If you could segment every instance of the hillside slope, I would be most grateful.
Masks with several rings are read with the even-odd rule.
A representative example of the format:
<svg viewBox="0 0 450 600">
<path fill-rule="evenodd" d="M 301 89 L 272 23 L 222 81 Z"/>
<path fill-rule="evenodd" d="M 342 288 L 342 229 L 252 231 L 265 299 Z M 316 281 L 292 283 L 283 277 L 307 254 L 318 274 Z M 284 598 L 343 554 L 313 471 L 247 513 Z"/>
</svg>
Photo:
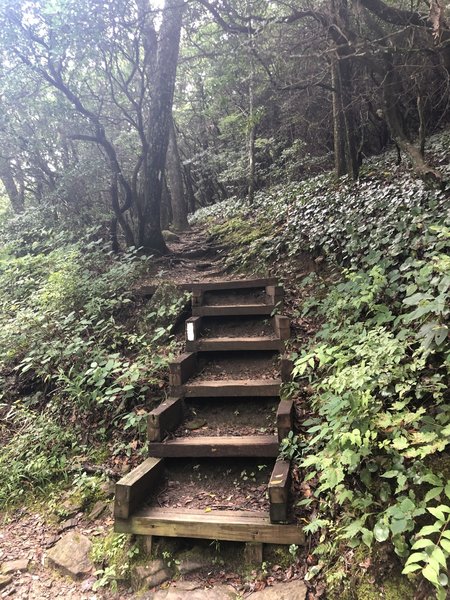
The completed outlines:
<svg viewBox="0 0 450 600">
<path fill-rule="evenodd" d="M 450 489 L 449 482 L 450 406 L 448 392 L 450 357 L 448 318 L 450 306 L 450 221 L 448 192 L 429 188 L 402 166 L 392 169 L 393 157 L 388 154 L 367 162 L 358 182 L 336 181 L 329 173 L 301 183 L 258 193 L 252 207 L 234 199 L 195 213 L 195 222 L 206 224 L 212 236 L 228 247 L 227 265 L 282 276 L 291 295 L 291 314 L 297 334 L 297 343 L 293 349 L 294 379 L 284 392 L 296 396 L 300 430 L 284 442 L 284 451 L 296 457 L 300 468 L 299 509 L 308 512 L 307 530 L 313 537 L 316 559 L 323 567 L 330 597 L 368 598 L 358 587 L 374 557 L 384 557 L 370 576 L 382 581 L 391 570 L 399 569 L 418 586 L 417 598 L 425 596 L 429 585 L 440 600 L 446 596 L 448 558 L 450 554 Z M 447 178 L 450 174 L 450 134 L 446 132 L 430 139 L 430 156 Z M 364 568 L 353 562 L 365 547 L 371 557 Z M 305 331 L 318 329 L 314 338 L 305 348 Z M 386 551 L 396 553 L 399 562 L 386 560 Z M 311 579 L 322 569 L 311 567 Z M 351 573 L 351 583 L 339 583 Z M 406 590 L 400 598 L 413 596 Z"/>
</svg>

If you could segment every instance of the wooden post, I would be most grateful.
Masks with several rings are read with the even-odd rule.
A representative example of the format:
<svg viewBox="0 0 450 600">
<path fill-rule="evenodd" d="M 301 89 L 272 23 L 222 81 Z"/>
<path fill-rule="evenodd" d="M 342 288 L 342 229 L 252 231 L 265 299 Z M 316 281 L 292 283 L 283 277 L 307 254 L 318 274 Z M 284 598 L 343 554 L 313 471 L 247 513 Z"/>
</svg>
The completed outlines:
<svg viewBox="0 0 450 600">
<path fill-rule="evenodd" d="M 289 318 L 281 315 L 276 315 L 274 318 L 274 328 L 276 336 L 280 339 L 285 340 L 289 339 L 290 335 L 290 322 Z"/>
<path fill-rule="evenodd" d="M 183 419 L 183 400 L 179 397 L 169 398 L 161 403 L 158 407 L 149 413 L 147 422 L 148 430 L 148 440 L 151 442 L 159 442 L 162 440 L 166 433 L 176 429 Z"/>
<path fill-rule="evenodd" d="M 291 379 L 291 375 L 293 367 L 293 361 L 285 355 L 281 358 L 280 370 L 281 372 L 281 378 L 283 383 L 289 382 Z"/>
<path fill-rule="evenodd" d="M 171 386 L 181 386 L 197 371 L 197 352 L 187 353 L 182 354 L 169 364 L 169 382 Z"/>
<path fill-rule="evenodd" d="M 270 519 L 272 523 L 283 522 L 287 522 L 288 504 L 288 498 L 290 483 L 290 461 L 286 460 L 278 460 L 275 464 L 270 480 L 268 488 L 270 505 Z"/>
<path fill-rule="evenodd" d="M 263 561 L 263 543 L 255 542 L 246 542 L 244 549 L 244 561 L 246 565 L 256 565 L 256 564 L 260 565 Z"/>
<path fill-rule="evenodd" d="M 147 497 L 151 495 L 152 489 L 157 484 L 163 473 L 164 466 L 163 459 L 159 458 L 148 458 L 120 480 L 116 483 L 114 509 L 114 517 L 120 519 L 128 519 L 143 501 Z"/>
<path fill-rule="evenodd" d="M 293 400 L 282 400 L 279 404 L 276 417 L 278 436 L 279 441 L 286 437 L 293 428 L 293 424 L 294 404 Z"/>
</svg>

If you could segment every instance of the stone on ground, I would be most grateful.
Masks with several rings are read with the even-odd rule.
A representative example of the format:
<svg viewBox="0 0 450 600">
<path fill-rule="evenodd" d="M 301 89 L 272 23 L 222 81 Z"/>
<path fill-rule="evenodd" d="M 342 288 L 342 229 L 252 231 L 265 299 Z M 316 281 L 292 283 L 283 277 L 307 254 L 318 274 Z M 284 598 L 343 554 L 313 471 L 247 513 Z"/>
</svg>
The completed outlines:
<svg viewBox="0 0 450 600">
<path fill-rule="evenodd" d="M 188 551 L 180 553 L 177 558 L 179 561 L 178 570 L 181 575 L 185 575 L 202 569 L 210 566 L 211 562 L 210 558 L 205 555 L 204 551 L 200 548 L 195 547 Z"/>
<path fill-rule="evenodd" d="M 1 572 L 6 575 L 14 573 L 18 571 L 21 572 L 28 570 L 29 559 L 19 559 L 17 560 L 8 561 L 3 564 L 1 568 Z"/>
<path fill-rule="evenodd" d="M 2 589 L 8 585 L 12 581 L 12 577 L 7 575 L 0 575 L 0 589 Z"/>
<path fill-rule="evenodd" d="M 272 587 L 268 587 L 251 595 L 251 600 L 305 600 L 307 592 L 307 588 L 303 582 L 299 580 L 294 580 L 289 582 L 276 584 Z"/>
<path fill-rule="evenodd" d="M 232 586 L 224 585 L 215 586 L 212 588 L 206 588 L 198 583 L 180 581 L 171 585 L 168 589 L 160 590 L 152 594 L 144 596 L 142 600 L 235 600 L 237 595 L 236 591 Z"/>
<path fill-rule="evenodd" d="M 55 546 L 47 553 L 47 563 L 64 574 L 74 579 L 81 579 L 91 574 L 93 566 L 89 556 L 92 544 L 86 536 L 75 531 L 72 531 L 59 540 Z"/>
<path fill-rule="evenodd" d="M 173 575 L 162 559 L 157 559 L 145 565 L 136 566 L 133 570 L 131 578 L 132 586 L 135 591 L 146 589 L 150 589 L 160 585 L 170 579 Z"/>
</svg>

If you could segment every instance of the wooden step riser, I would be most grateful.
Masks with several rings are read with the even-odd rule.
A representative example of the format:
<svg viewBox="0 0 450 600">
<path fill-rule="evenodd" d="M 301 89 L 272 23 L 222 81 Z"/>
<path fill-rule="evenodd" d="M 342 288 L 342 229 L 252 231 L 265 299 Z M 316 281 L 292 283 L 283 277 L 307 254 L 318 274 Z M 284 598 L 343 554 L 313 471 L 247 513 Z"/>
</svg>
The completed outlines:
<svg viewBox="0 0 450 600">
<path fill-rule="evenodd" d="M 164 401 L 155 409 L 148 414 L 148 440 L 151 442 L 160 442 L 183 422 L 185 413 L 184 400 L 180 397 L 174 397 Z M 277 436 L 279 441 L 286 437 L 293 428 L 294 405 L 292 400 L 288 401 L 280 401 L 278 406 L 276 418 L 277 428 Z M 155 456 L 160 456 L 160 454 L 151 454 Z"/>
<path fill-rule="evenodd" d="M 278 442 L 270 447 L 263 445 L 259 446 L 255 444 L 251 447 L 241 447 L 243 448 L 220 446 L 192 446 L 187 445 L 183 447 L 170 446 L 160 443 L 151 444 L 149 450 L 154 457 L 167 458 L 248 458 L 276 458 L 278 455 Z"/>
<path fill-rule="evenodd" d="M 241 316 L 264 315 L 270 315 L 275 309 L 275 304 L 234 305 L 229 305 L 205 306 L 201 305 L 197 306 L 193 304 L 192 311 L 193 316 Z"/>
<path fill-rule="evenodd" d="M 229 291 L 247 289 L 259 289 L 273 287 L 279 287 L 277 278 L 260 278 L 258 279 L 249 279 L 221 281 L 201 282 L 188 284 L 190 289 L 195 293 L 210 291 Z"/>
<path fill-rule="evenodd" d="M 173 395 L 179 395 L 188 398 L 200 398 L 239 397 L 279 397 L 281 385 L 281 381 L 274 384 L 257 384 L 253 383 L 245 384 L 221 385 L 204 384 L 202 385 L 188 384 L 173 388 Z"/>
<path fill-rule="evenodd" d="M 200 351 L 281 351 L 284 345 L 282 341 L 277 339 L 264 339 L 258 340 L 257 338 L 253 339 L 243 340 L 240 338 L 225 340 L 220 338 L 216 340 L 201 339 L 197 341 L 191 342 L 187 341 L 185 345 L 187 350 L 191 352 Z"/>
<path fill-rule="evenodd" d="M 201 317 L 192 317 L 186 321 L 185 330 L 186 348 L 187 352 L 206 351 L 262 351 L 266 350 L 281 351 L 284 345 L 283 341 L 288 339 L 290 334 L 290 320 L 286 317 L 279 314 L 272 318 L 273 336 L 268 337 L 264 336 L 251 338 L 245 337 L 238 337 L 202 338 L 201 333 L 204 319 Z"/>
<path fill-rule="evenodd" d="M 238 511 L 213 511 L 209 513 L 202 511 L 151 508 L 143 510 L 126 520 L 116 519 L 115 526 L 115 532 L 151 536 L 181 537 L 240 542 L 254 542 L 291 545 L 291 544 L 304 545 L 305 537 L 299 526 L 272 524 L 268 516 L 258 513 L 246 513 Z"/>
</svg>

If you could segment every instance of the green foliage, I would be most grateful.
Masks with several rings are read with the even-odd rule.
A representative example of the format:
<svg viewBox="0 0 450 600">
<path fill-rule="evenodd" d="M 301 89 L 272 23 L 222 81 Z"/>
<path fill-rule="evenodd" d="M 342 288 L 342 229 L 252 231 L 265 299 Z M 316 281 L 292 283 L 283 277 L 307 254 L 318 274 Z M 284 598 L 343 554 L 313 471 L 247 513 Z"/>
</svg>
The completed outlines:
<svg viewBox="0 0 450 600">
<path fill-rule="evenodd" d="M 311 417 L 304 422 L 301 434 L 292 434 L 281 443 L 281 455 L 298 460 L 314 493 L 299 504 L 314 508 L 315 518 L 304 528 L 309 534 L 321 533 L 320 555 L 327 533 L 351 546 L 389 543 L 405 565 L 405 573 L 419 571 L 436 588 L 439 599 L 445 597 L 448 557 L 447 529 L 450 506 L 445 479 L 435 466 L 437 457 L 450 451 L 450 408 L 447 391 L 450 362 L 448 319 L 450 308 L 450 224 L 445 193 L 429 189 L 406 173 L 393 180 L 375 160 L 358 183 L 335 183 L 327 174 L 300 185 L 277 188 L 258 196 L 254 206 L 249 208 L 230 200 L 215 212 L 206 208 L 198 218 L 207 220 L 214 233 L 227 243 L 232 229 L 255 227 L 256 232 L 264 220 L 271 222 L 271 236 L 257 235 L 248 243 L 234 238 L 229 264 L 257 264 L 264 270 L 270 265 L 289 275 L 296 270 L 295 258 L 306 252 L 313 257 L 321 254 L 340 266 L 341 278 L 320 282 L 320 278 L 305 280 L 303 288 L 293 290 L 295 297 L 304 298 L 315 288 L 316 293 L 294 310 L 298 316 L 313 316 L 323 324 L 310 346 L 294 354 L 293 380 L 287 392 L 306 386 L 311 394 Z M 450 136 L 435 137 L 431 145 L 443 155 L 441 140 Z M 328 558 L 334 549 L 326 548 Z"/>
<path fill-rule="evenodd" d="M 61 451 L 68 439 L 75 446 L 80 444 L 79 440 L 103 443 L 112 427 L 120 428 L 122 435 L 114 435 L 113 452 L 129 454 L 145 446 L 145 421 L 149 395 L 160 396 L 172 343 L 171 329 L 175 318 L 186 302 L 186 296 L 163 285 L 153 301 L 144 305 L 136 301 L 130 292 L 136 280 L 148 269 L 148 259 L 132 248 L 120 256 L 113 255 L 97 231 L 89 231 L 72 242 L 70 232 L 49 228 L 41 238 L 31 225 L 21 228 L 14 219 L 4 224 L 5 243 L 0 260 L 0 396 L 10 420 L 16 414 L 25 414 L 28 421 L 36 413 L 38 426 L 42 431 L 42 448 L 30 458 L 28 448 L 22 460 L 16 450 L 29 444 L 29 429 L 12 428 L 5 432 L 6 455 L 15 465 L 2 481 L 2 495 L 16 497 L 34 487 L 43 490 L 45 483 L 65 474 L 63 462 L 70 453 Z M 62 446 L 52 440 L 60 435 Z M 28 398 L 31 389 L 35 392 L 33 398 Z M 18 220 L 26 221 L 28 213 Z M 39 465 L 45 462 L 40 475 Z M 63 429 L 68 422 L 71 429 Z"/>
<path fill-rule="evenodd" d="M 56 480 L 65 481 L 68 476 L 68 465 L 70 460 L 80 449 L 79 442 L 75 433 L 72 429 L 62 427 L 48 410 L 38 414 L 23 406 L 16 405 L 8 409 L 5 405 L 0 407 L 2 411 L 2 423 L 0 427 L 0 439 L 5 440 L 0 455 L 0 505 L 5 506 L 45 490 L 51 482 Z M 15 434 L 12 438 L 11 433 Z"/>
<path fill-rule="evenodd" d="M 119 582 L 129 579 L 131 563 L 135 560 L 139 553 L 139 547 L 135 544 L 131 546 L 129 536 L 112 532 L 103 538 L 97 537 L 94 542 L 91 553 L 91 557 L 94 563 L 101 565 L 103 566 L 95 572 L 97 579 L 94 584 L 93 589 L 95 591 L 101 588 L 109 586 L 113 592 L 117 592 Z"/>
</svg>

